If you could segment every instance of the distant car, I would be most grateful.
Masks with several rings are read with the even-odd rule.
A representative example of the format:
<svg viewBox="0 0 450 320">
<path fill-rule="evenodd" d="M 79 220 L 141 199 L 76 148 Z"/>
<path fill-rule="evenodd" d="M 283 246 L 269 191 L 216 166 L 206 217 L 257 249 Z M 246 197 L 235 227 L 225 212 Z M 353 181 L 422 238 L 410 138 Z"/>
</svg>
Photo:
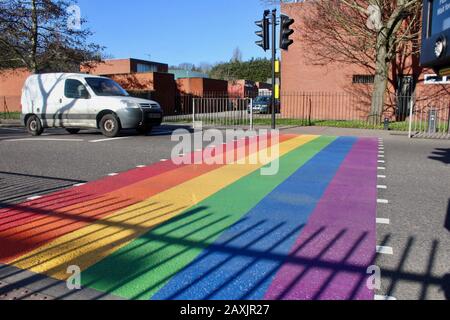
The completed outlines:
<svg viewBox="0 0 450 320">
<path fill-rule="evenodd" d="M 272 112 L 272 100 L 271 96 L 257 96 L 253 101 L 253 105 L 252 109 L 254 114 L 271 114 Z M 276 114 L 280 112 L 280 105 L 278 100 L 276 100 L 275 110 Z M 248 112 L 250 113 L 250 108 Z"/>
<path fill-rule="evenodd" d="M 163 118 L 163 113 L 160 105 L 154 101 L 130 97 L 128 93 L 117 83 L 108 78 L 84 74 L 66 73 L 31 75 L 25 82 L 22 92 L 22 112 L 21 119 L 30 134 L 36 136 L 41 135 L 45 128 L 64 128 L 71 134 L 76 134 L 82 129 L 99 129 L 106 137 L 114 137 L 118 135 L 121 129 L 137 129 L 140 133 L 149 132 L 155 126 L 161 125 Z"/>
</svg>

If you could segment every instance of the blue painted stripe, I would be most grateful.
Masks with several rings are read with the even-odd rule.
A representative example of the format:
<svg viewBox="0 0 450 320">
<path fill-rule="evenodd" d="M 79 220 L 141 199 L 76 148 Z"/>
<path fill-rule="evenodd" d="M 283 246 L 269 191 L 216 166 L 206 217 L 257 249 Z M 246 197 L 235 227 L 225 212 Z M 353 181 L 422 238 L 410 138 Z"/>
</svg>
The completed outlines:
<svg viewBox="0 0 450 320">
<path fill-rule="evenodd" d="M 282 265 L 302 230 L 339 168 L 358 139 L 346 137 L 337 139 L 277 188 L 237 223 L 226 231 L 213 245 L 205 249 L 199 257 L 179 273 L 152 298 L 156 300 L 259 300 L 263 298 L 277 272 Z"/>
</svg>

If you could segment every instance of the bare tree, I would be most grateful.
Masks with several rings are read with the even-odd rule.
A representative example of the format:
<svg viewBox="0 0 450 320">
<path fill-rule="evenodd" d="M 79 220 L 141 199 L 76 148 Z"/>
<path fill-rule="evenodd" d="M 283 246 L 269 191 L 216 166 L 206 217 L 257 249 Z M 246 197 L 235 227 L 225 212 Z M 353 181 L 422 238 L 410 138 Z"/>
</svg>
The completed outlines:
<svg viewBox="0 0 450 320">
<path fill-rule="evenodd" d="M 375 115 L 380 115 L 384 108 L 389 79 L 389 71 L 398 68 L 394 65 L 399 61 L 406 61 L 408 57 L 416 60 L 418 55 L 421 24 L 421 16 L 422 0 L 317 0 L 304 3 L 300 5 L 294 4 L 290 5 L 285 4 L 287 10 L 302 10 L 302 16 L 304 20 L 297 28 L 295 36 L 307 48 L 315 63 L 323 64 L 336 62 L 356 65 L 366 69 L 374 75 L 374 82 L 371 112 Z"/>
<path fill-rule="evenodd" d="M 25 67 L 33 73 L 38 73 L 45 70 L 60 71 L 72 70 L 79 67 L 80 62 L 88 60 L 99 59 L 103 48 L 95 44 L 88 43 L 87 39 L 92 34 L 89 30 L 82 27 L 85 21 L 80 17 L 80 13 L 73 0 L 0 0 L 0 69 L 20 67 Z"/>
<path fill-rule="evenodd" d="M 231 61 L 234 62 L 242 62 L 243 55 L 242 52 L 239 47 L 236 47 L 233 51 L 233 53 Z"/>
</svg>

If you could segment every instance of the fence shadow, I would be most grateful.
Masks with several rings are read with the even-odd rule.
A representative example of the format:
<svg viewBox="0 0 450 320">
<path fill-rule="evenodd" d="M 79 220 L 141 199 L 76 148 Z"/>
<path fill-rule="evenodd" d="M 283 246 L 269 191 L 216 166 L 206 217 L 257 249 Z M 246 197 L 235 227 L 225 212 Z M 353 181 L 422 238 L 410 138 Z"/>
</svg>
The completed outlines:
<svg viewBox="0 0 450 320">
<path fill-rule="evenodd" d="M 2 182 L 0 186 L 0 209 L 6 207 L 7 205 L 21 202 L 32 196 L 40 196 L 64 189 L 80 183 L 84 183 L 87 181 L 72 179 L 68 179 L 37 175 L 17 173 L 13 172 L 6 172 L 0 171 L 0 178 Z"/>
<path fill-rule="evenodd" d="M 249 221 L 248 216 L 231 226 L 235 231 L 232 236 L 222 241 L 216 241 L 217 237 L 230 227 L 225 221 L 231 217 L 226 215 L 216 215 L 214 211 L 207 207 L 197 207 L 158 225 L 153 229 L 132 222 L 139 214 L 145 223 L 165 215 L 169 215 L 182 208 L 174 208 L 169 204 L 148 204 L 148 209 L 135 215 L 125 217 L 123 212 L 121 219 L 112 221 L 108 219 L 91 219 L 79 214 L 71 214 L 43 208 L 31 208 L 37 213 L 44 216 L 59 217 L 72 223 L 82 222 L 86 223 L 94 221 L 99 225 L 99 229 L 71 240 L 72 244 L 60 243 L 61 253 L 55 256 L 50 255 L 50 259 L 57 259 L 81 248 L 85 252 L 80 256 L 65 258 L 64 265 L 77 265 L 78 261 L 94 256 L 105 257 L 105 252 L 110 252 L 111 246 L 122 246 L 140 236 L 141 241 L 136 245 L 114 254 L 114 261 L 127 269 L 95 273 L 95 277 L 91 276 L 86 284 L 88 288 L 96 283 L 109 283 L 107 292 L 112 293 L 133 281 L 144 281 L 143 275 L 159 268 L 170 270 L 167 275 L 156 281 L 147 284 L 140 282 L 140 288 L 133 298 L 140 299 L 147 296 L 149 292 L 160 288 L 180 272 L 178 268 L 168 268 L 181 257 L 194 249 L 204 253 L 182 270 L 187 270 L 200 261 L 206 262 L 212 256 L 223 257 L 218 263 L 207 263 L 205 271 L 192 278 L 186 277 L 185 284 L 169 295 L 168 299 L 177 299 L 190 290 L 196 283 L 208 281 L 212 275 L 223 281 L 209 291 L 200 291 L 201 299 L 214 299 L 216 294 L 224 292 L 229 284 L 239 278 L 245 279 L 250 269 L 257 265 L 270 263 L 270 267 L 264 273 L 253 275 L 254 277 L 240 293 L 239 299 L 252 299 L 253 293 L 260 290 L 277 275 L 283 266 L 289 266 L 288 281 L 276 289 L 272 299 L 292 299 L 319 270 L 326 276 L 316 278 L 317 283 L 311 291 L 309 298 L 318 300 L 328 296 L 326 292 L 334 289 L 336 284 L 340 284 L 342 275 L 351 275 L 352 282 L 347 283 L 346 293 L 338 298 L 345 299 L 355 299 L 360 291 L 364 290 L 368 276 L 367 267 L 375 261 L 375 253 L 363 264 L 357 262 L 361 243 L 368 238 L 368 233 L 362 231 L 351 238 L 346 238 L 350 230 L 329 225 L 315 226 L 307 238 L 291 252 L 280 251 L 280 245 L 301 232 L 305 225 L 296 225 L 288 221 L 272 219 L 257 219 Z M 414 282 L 422 287 L 419 299 L 425 299 L 431 287 L 439 286 L 448 300 L 450 294 L 449 281 L 450 273 L 441 278 L 433 276 L 433 269 L 438 256 L 439 244 L 437 240 L 433 241 L 426 269 L 416 273 L 404 270 L 407 260 L 413 256 L 412 252 L 417 241 L 411 236 L 401 251 L 401 260 L 396 268 L 382 270 L 383 277 L 389 280 L 388 294 L 393 294 L 402 282 Z M 45 277 L 20 270 L 11 273 L 0 265 L 0 282 L 21 274 L 22 278 L 18 281 L 0 288 L 0 295 L 22 287 L 37 287 L 41 290 L 48 290 L 54 287 L 63 286 L 65 282 L 55 281 L 40 285 Z M 105 228 L 116 228 L 117 233 L 126 232 L 126 236 L 120 239 L 112 239 L 107 244 L 89 248 L 90 242 L 86 243 L 86 239 L 91 240 L 93 236 L 100 242 L 111 236 L 102 233 Z M 224 273 L 222 267 L 239 258 L 247 262 L 235 266 Z M 335 257 L 336 246 L 345 241 L 347 248 L 342 256 Z M 71 299 L 79 293 L 65 290 L 56 299 Z M 105 299 L 109 297 L 108 293 L 90 292 L 91 299 Z M 58 264 L 45 273 L 50 275 L 61 270 Z M 172 247 L 173 254 L 161 256 L 162 251 Z M 159 243 L 150 250 L 142 249 L 150 243 Z M 321 245 L 314 255 L 307 252 L 318 245 Z M 48 262 L 41 258 L 36 260 L 36 266 Z M 390 235 L 381 242 L 385 246 L 389 241 Z M 32 238 L 26 241 L 39 241 Z M 4 239 L 0 238 L 2 244 Z"/>
<path fill-rule="evenodd" d="M 429 157 L 429 159 L 438 161 L 442 162 L 447 165 L 450 164 L 450 148 L 438 148 L 432 153 L 433 155 Z"/>
</svg>

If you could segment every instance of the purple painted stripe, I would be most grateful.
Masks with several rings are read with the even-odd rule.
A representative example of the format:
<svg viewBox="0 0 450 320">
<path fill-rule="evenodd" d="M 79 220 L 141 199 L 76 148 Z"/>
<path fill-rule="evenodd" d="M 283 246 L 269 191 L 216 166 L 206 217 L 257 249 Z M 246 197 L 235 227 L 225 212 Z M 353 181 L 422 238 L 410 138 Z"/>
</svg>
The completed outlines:
<svg viewBox="0 0 450 320">
<path fill-rule="evenodd" d="M 267 293 L 265 298 L 269 300 L 348 300 L 373 300 L 375 293 L 367 288 L 366 284 L 368 277 L 366 269 L 374 263 L 376 243 L 377 155 L 377 139 L 360 139 L 350 152 L 322 198 L 291 252 L 290 258 L 279 271 Z"/>
</svg>

